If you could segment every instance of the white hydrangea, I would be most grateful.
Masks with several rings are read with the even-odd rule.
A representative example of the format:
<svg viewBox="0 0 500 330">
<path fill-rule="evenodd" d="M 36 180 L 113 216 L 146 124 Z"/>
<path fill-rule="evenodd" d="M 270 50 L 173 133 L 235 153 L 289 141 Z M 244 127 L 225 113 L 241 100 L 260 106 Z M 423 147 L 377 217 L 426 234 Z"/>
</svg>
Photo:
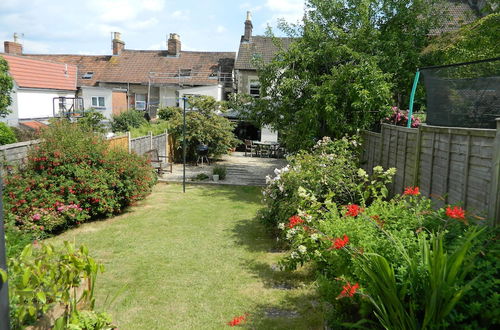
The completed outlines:
<svg viewBox="0 0 500 330">
<path fill-rule="evenodd" d="M 363 169 L 359 168 L 357 173 L 359 177 L 363 178 L 368 177 L 367 172 Z"/>
<path fill-rule="evenodd" d="M 319 239 L 319 235 L 315 233 L 314 233 L 310 236 L 313 241 L 317 241 Z"/>
<path fill-rule="evenodd" d="M 373 169 L 374 172 L 377 173 L 382 173 L 383 171 L 383 170 L 382 166 L 375 166 Z"/>
<path fill-rule="evenodd" d="M 285 229 L 285 224 L 283 223 L 279 223 L 278 225 L 278 229 L 283 230 Z"/>
<path fill-rule="evenodd" d="M 306 253 L 307 249 L 304 245 L 299 245 L 298 248 L 299 253 L 303 254 Z"/>
<path fill-rule="evenodd" d="M 293 251 L 292 253 L 291 251 L 290 257 L 293 259 L 297 259 L 299 258 L 299 254 L 297 252 Z"/>
</svg>

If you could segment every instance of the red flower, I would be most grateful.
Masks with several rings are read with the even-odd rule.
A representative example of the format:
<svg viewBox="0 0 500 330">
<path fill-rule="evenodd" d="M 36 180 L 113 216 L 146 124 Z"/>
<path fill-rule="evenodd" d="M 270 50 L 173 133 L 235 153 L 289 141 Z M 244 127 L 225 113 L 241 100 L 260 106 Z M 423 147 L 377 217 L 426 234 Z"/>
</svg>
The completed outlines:
<svg viewBox="0 0 500 330">
<path fill-rule="evenodd" d="M 415 196 L 420 194 L 419 187 L 406 187 L 406 189 L 404 191 L 403 195 L 410 195 Z"/>
<path fill-rule="evenodd" d="M 357 283 L 353 285 L 351 285 L 348 281 L 347 284 L 343 286 L 343 289 L 337 298 L 338 299 L 340 299 L 349 296 L 349 297 L 353 297 L 359 287 L 359 284 Z"/>
<path fill-rule="evenodd" d="M 345 215 L 348 216 L 356 217 L 362 210 L 359 205 L 354 204 L 350 204 L 348 205 L 347 206 L 347 211 Z"/>
<path fill-rule="evenodd" d="M 332 240 L 332 246 L 328 249 L 331 250 L 336 249 L 340 249 L 344 247 L 349 243 L 349 239 L 347 235 L 344 234 L 343 238 L 336 238 Z"/>
<path fill-rule="evenodd" d="M 446 215 L 451 218 L 458 219 L 465 219 L 465 210 L 464 210 L 460 207 L 454 206 L 452 209 L 449 205 L 446 210 Z"/>
<path fill-rule="evenodd" d="M 288 226 L 290 229 L 295 227 L 297 225 L 304 223 L 304 220 L 299 217 L 298 215 L 295 215 L 289 218 L 289 222 Z"/>
<path fill-rule="evenodd" d="M 233 318 L 230 322 L 227 323 L 228 325 L 233 327 L 238 325 L 246 321 L 246 317 L 249 315 L 247 314 L 239 316 Z"/>
</svg>

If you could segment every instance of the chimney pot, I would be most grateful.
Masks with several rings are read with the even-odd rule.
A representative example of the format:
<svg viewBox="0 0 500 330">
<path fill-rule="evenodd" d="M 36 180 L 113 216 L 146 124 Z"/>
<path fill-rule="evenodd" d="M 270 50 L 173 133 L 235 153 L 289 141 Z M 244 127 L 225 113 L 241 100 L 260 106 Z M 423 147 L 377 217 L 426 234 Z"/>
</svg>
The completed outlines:
<svg viewBox="0 0 500 330">
<path fill-rule="evenodd" d="M 167 42 L 167 54 L 170 56 L 179 56 L 179 55 L 181 51 L 181 45 L 180 36 L 176 33 L 170 33 L 169 38 Z"/>
<path fill-rule="evenodd" d="M 18 43 L 17 40 L 13 42 L 11 41 L 4 41 L 4 52 L 7 54 L 22 54 L 23 47 L 22 44 Z"/>
<path fill-rule="evenodd" d="M 123 50 L 125 46 L 125 42 L 121 40 L 121 33 L 119 32 L 114 32 L 113 34 L 112 47 L 113 51 L 113 55 L 120 55 L 120 54 Z"/>
<path fill-rule="evenodd" d="M 251 19 L 251 12 L 249 11 L 247 11 L 247 17 L 245 23 L 245 27 L 244 34 L 242 38 L 242 41 L 250 42 L 252 34 L 253 26 Z"/>
</svg>

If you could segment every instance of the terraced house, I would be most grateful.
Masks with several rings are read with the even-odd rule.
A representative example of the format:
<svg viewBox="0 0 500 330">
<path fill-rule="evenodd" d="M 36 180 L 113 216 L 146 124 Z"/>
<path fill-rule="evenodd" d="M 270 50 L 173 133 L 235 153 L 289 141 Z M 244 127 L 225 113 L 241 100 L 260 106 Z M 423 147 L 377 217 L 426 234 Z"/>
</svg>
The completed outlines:
<svg viewBox="0 0 500 330">
<path fill-rule="evenodd" d="M 182 51 L 180 36 L 174 33 L 170 34 L 167 40 L 167 50 L 136 50 L 126 49 L 120 33 L 114 31 L 112 43 L 112 55 L 33 54 L 23 54 L 21 44 L 16 41 L 6 41 L 4 45 L 5 52 L 4 56 L 28 59 L 67 66 L 76 70 L 76 87 L 73 95 L 83 99 L 83 103 L 74 107 L 92 108 L 102 111 L 107 118 L 131 108 L 148 111 L 154 117 L 159 106 L 182 106 L 181 97 L 191 95 L 207 95 L 212 96 L 217 100 L 224 100 L 232 90 L 233 84 L 232 73 L 236 52 L 226 52 Z M 35 113 L 31 118 L 47 119 L 47 113 Z"/>
</svg>

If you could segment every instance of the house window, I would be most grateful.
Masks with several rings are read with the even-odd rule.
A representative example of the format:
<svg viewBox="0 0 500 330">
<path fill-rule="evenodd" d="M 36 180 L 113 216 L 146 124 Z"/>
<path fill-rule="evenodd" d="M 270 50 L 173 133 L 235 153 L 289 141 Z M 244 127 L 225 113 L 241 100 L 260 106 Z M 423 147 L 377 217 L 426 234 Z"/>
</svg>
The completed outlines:
<svg viewBox="0 0 500 330">
<path fill-rule="evenodd" d="M 251 80 L 250 82 L 249 89 L 249 93 L 252 97 L 256 98 L 260 97 L 260 82 L 257 80 Z"/>
<path fill-rule="evenodd" d="M 192 70 L 190 69 L 180 69 L 178 74 L 175 75 L 178 77 L 185 77 L 183 78 L 191 77 Z"/>
<path fill-rule="evenodd" d="M 138 110 L 146 110 L 146 94 L 135 94 L 135 109 Z"/>
<path fill-rule="evenodd" d="M 105 108 L 105 97 L 99 96 L 93 96 L 91 99 L 91 103 L 93 108 Z"/>
<path fill-rule="evenodd" d="M 85 79 L 92 79 L 93 75 L 93 72 L 87 72 L 80 78 Z"/>
</svg>

